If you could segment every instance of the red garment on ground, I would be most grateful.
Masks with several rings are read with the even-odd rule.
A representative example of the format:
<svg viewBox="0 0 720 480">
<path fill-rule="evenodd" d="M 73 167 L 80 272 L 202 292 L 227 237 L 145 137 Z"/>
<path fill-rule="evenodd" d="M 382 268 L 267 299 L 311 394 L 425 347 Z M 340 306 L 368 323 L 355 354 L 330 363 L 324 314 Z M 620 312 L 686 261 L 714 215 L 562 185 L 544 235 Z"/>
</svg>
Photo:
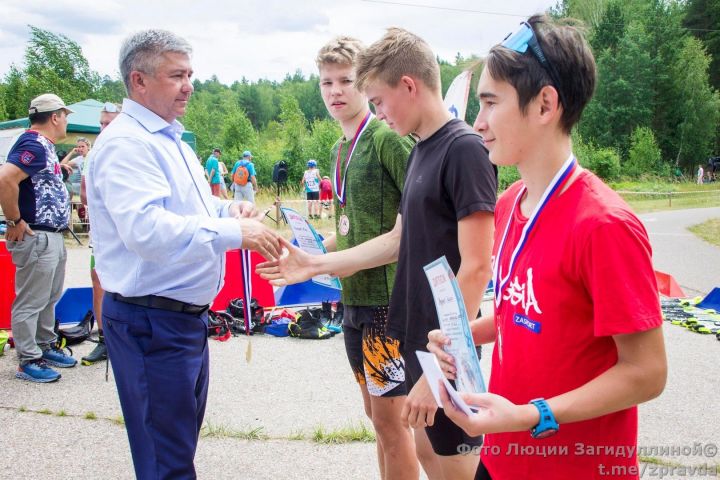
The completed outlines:
<svg viewBox="0 0 720 480">
<path fill-rule="evenodd" d="M 495 315 L 498 338 L 495 344 L 489 390 L 517 404 L 525 404 L 537 397 L 550 398 L 578 388 L 612 367 L 617 362 L 617 350 L 611 335 L 640 332 L 658 327 L 662 323 L 657 290 L 651 260 L 651 247 L 644 227 L 621 198 L 590 172 L 585 171 L 560 195 L 551 199 L 538 218 L 503 292 L 503 300 Z M 616 479 L 637 479 L 637 407 L 585 421 L 561 425 L 558 434 L 545 439 L 533 439 L 529 432 L 487 434 L 482 452 L 482 460 L 494 480 L 510 479 L 539 480 L 612 478 Z M 527 220 L 518 209 L 511 211 L 522 184 L 518 181 L 498 201 L 495 220 L 495 256 L 510 214 L 513 219 L 501 260 L 502 273 L 506 273 L 511 255 Z"/>
</svg>

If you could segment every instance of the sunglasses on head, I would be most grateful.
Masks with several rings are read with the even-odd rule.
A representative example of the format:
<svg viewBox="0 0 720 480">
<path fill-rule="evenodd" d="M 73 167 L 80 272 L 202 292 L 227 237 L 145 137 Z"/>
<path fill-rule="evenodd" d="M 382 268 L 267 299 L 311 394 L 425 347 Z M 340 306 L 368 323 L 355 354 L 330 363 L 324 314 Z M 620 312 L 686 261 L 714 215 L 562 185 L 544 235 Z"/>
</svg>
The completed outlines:
<svg viewBox="0 0 720 480">
<path fill-rule="evenodd" d="M 111 113 L 116 113 L 120 112 L 120 110 L 116 104 L 109 102 L 105 102 L 107 103 L 104 103 L 102 111 L 104 112 Z"/>
<path fill-rule="evenodd" d="M 561 86 L 557 72 L 554 67 L 546 57 L 530 24 L 526 22 L 521 22 L 520 27 L 515 32 L 508 34 L 501 44 L 501 46 L 509 49 L 521 54 L 523 54 L 529 49 L 537 60 L 550 76 L 554 86 L 558 94 L 560 101 L 563 106 L 567 105 Z"/>
</svg>

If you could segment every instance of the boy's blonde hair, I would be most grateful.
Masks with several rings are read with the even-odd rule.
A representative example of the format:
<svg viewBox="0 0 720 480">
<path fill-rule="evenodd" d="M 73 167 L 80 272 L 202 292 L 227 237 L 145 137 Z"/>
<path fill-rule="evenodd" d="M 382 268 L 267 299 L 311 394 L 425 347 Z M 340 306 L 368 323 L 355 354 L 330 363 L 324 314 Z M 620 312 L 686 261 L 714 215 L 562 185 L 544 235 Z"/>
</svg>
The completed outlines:
<svg viewBox="0 0 720 480">
<path fill-rule="evenodd" d="M 316 59 L 316 63 L 319 69 L 326 64 L 354 65 L 357 56 L 365 47 L 363 43 L 359 40 L 348 36 L 339 36 L 329 42 L 319 50 Z"/>
<path fill-rule="evenodd" d="M 382 38 L 360 53 L 356 61 L 356 78 L 355 87 L 362 92 L 370 81 L 380 80 L 394 88 L 403 76 L 408 76 L 421 80 L 428 88 L 440 91 L 440 69 L 434 54 L 429 45 L 420 37 L 406 30 L 396 27 L 390 27 Z"/>
</svg>

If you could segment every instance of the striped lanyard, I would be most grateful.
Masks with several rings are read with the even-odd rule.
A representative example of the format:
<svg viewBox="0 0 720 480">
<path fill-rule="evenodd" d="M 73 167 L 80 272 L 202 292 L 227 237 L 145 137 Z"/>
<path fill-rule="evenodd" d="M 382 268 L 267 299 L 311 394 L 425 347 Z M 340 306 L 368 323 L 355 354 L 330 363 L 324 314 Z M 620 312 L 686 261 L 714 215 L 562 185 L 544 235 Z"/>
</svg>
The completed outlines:
<svg viewBox="0 0 720 480">
<path fill-rule="evenodd" d="M 374 116 L 370 110 L 365 117 L 359 126 L 348 148 L 348 151 L 344 163 L 344 173 L 341 172 L 341 154 L 343 143 L 341 142 L 338 149 L 335 172 L 333 176 L 333 186 L 341 207 L 345 207 L 346 201 L 346 186 L 347 174 L 354 151 L 360 138 Z"/>
<path fill-rule="evenodd" d="M 526 245 L 530 234 L 536 223 L 540 215 L 553 196 L 562 186 L 571 175 L 577 164 L 576 160 L 572 152 L 568 159 L 567 159 L 545 190 L 538 204 L 533 211 L 523 229 L 519 240 L 511 256 L 507 272 L 505 276 L 501 278 L 500 268 L 502 255 L 515 212 L 521 199 L 527 190 L 527 187 L 523 186 L 516 198 L 507 223 L 498 249 L 493 267 L 493 282 L 496 308 L 499 307 L 502 301 L 502 293 L 506 285 L 510 278 L 518 258 Z"/>
</svg>

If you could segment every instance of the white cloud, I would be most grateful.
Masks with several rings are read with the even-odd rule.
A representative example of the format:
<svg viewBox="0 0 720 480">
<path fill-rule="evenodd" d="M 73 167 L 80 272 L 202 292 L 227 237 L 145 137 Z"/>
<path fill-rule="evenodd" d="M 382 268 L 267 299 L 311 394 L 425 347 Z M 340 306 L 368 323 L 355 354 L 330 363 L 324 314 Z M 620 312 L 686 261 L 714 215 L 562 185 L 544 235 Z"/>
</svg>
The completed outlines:
<svg viewBox="0 0 720 480">
<path fill-rule="evenodd" d="M 167 2 L 132 0 L 119 1 L 56 0 L 52 2 L 33 0 L 3 0 L 3 15 L 0 19 L 0 75 L 4 75 L 12 63 L 21 64 L 28 37 L 28 24 L 65 35 L 79 43 L 93 70 L 113 76 L 117 74 L 117 56 L 122 39 L 132 32 L 147 28 L 161 28 L 173 31 L 186 38 L 194 46 L 193 62 L 197 78 L 204 80 L 215 74 L 223 82 L 229 84 L 244 77 L 251 80 L 262 78 L 278 80 L 299 68 L 306 75 L 315 72 L 314 58 L 318 49 L 334 35 L 352 35 L 369 44 L 380 37 L 388 26 L 400 26 L 416 33 L 424 38 L 441 58 L 452 60 L 458 52 L 462 55 L 483 54 L 525 17 L 554 5 L 555 0 L 515 0 L 476 2 L 457 0 L 398 0 L 399 3 L 411 3 L 444 7 L 440 9 L 356 0 L 312 0 L 301 2 L 297 0 L 186 0 Z M 509 14 L 517 16 L 476 13 L 468 10 Z"/>
</svg>

